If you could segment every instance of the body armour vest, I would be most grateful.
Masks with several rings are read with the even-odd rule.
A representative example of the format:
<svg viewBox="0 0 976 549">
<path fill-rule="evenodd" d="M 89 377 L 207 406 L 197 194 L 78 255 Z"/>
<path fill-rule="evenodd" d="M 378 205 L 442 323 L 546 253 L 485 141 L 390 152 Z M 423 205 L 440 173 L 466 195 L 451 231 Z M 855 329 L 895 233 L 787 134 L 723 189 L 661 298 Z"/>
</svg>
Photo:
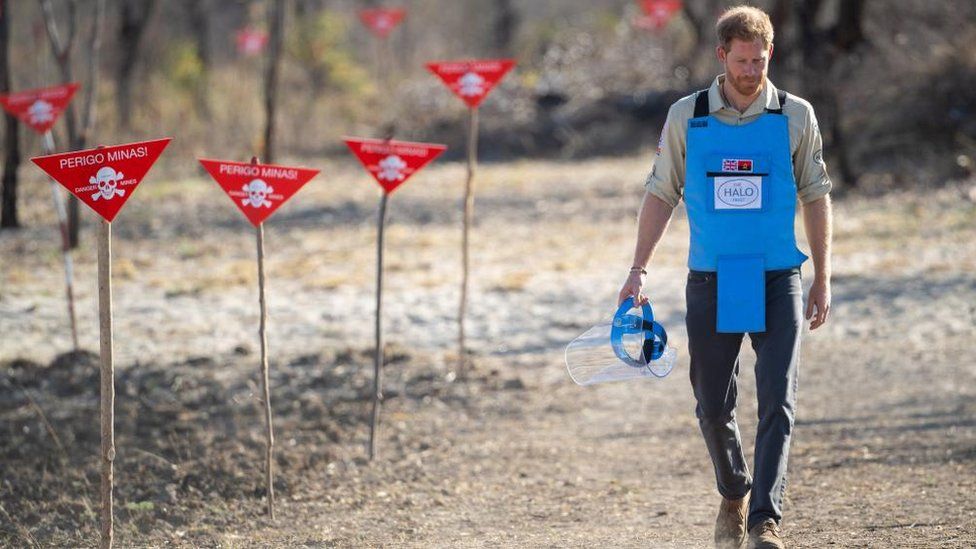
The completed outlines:
<svg viewBox="0 0 976 549">
<path fill-rule="evenodd" d="M 797 196 L 790 147 L 788 120 L 781 110 L 788 96 L 779 91 L 780 109 L 768 109 L 753 122 L 738 126 L 725 124 L 709 114 L 708 93 L 705 89 L 697 94 L 694 116 L 688 121 L 685 186 L 684 194 L 690 225 L 690 249 L 688 265 L 691 270 L 716 272 L 718 290 L 716 331 L 733 333 L 765 331 L 765 271 L 798 267 L 808 258 L 796 246 L 794 230 Z"/>
</svg>

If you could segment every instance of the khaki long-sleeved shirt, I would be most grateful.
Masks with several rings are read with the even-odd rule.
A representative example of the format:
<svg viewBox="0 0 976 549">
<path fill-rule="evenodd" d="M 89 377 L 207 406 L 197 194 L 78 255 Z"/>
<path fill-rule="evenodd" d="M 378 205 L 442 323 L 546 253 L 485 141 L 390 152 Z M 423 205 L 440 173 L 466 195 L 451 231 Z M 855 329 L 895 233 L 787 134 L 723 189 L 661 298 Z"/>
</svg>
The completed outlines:
<svg viewBox="0 0 976 549">
<path fill-rule="evenodd" d="M 803 203 L 812 202 L 828 194 L 832 186 L 823 157 L 821 135 L 813 109 L 809 102 L 789 93 L 782 113 L 787 116 L 794 175 L 799 200 Z M 677 101 L 670 107 L 660 140 L 654 164 L 645 184 L 646 190 L 673 207 L 677 205 L 683 194 L 685 179 L 686 140 L 688 120 L 693 118 L 696 94 L 692 94 Z M 724 74 L 716 77 L 708 91 L 710 113 L 724 123 L 732 125 L 743 125 L 752 122 L 766 110 L 780 108 L 777 88 L 767 79 L 760 96 L 742 113 L 725 102 L 719 89 L 724 80 Z"/>
</svg>

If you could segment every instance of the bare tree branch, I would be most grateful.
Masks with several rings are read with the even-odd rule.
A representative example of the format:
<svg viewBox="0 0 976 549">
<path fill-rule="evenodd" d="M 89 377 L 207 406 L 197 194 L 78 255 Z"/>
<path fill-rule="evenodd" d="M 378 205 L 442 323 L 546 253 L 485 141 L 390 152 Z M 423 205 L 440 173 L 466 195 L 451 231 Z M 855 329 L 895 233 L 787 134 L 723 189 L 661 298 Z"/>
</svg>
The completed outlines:
<svg viewBox="0 0 976 549">
<path fill-rule="evenodd" d="M 94 127 L 98 77 L 97 72 L 98 55 L 105 11 L 104 0 L 96 0 L 95 19 L 93 26 L 93 35 L 89 41 L 90 54 L 83 121 L 83 129 L 79 132 L 76 110 L 73 103 L 69 103 L 64 114 L 67 133 L 68 149 L 82 149 L 90 137 Z M 66 83 L 74 80 L 71 59 L 72 51 L 77 33 L 78 0 L 67 0 L 67 40 L 63 40 L 58 27 L 51 0 L 38 0 L 40 5 L 51 49 L 58 66 L 62 82 Z M 71 248 L 77 248 L 79 241 L 80 217 L 78 199 L 70 195 L 68 205 L 68 223 L 69 241 Z"/>
<path fill-rule="evenodd" d="M 65 83 L 73 81 L 72 67 L 70 62 L 75 24 L 74 19 L 76 15 L 76 0 L 68 0 L 69 24 L 68 22 L 70 40 L 66 42 L 62 40 L 52 6 L 51 0 L 39 0 L 53 56 L 57 62 L 62 82 Z M 67 128 L 69 146 L 73 147 L 77 140 L 77 124 L 74 106 L 70 102 L 64 114 Z"/>
<path fill-rule="evenodd" d="M 18 171 L 21 159 L 19 145 L 19 126 L 16 118 L 9 113 L 4 113 L 4 161 L 2 179 L 0 186 L 0 228 L 15 228 L 20 226 L 17 207 Z M 11 89 L 9 45 L 10 45 L 10 32 L 9 9 L 2 9 L 0 13 L 0 73 L 0 93 L 8 93 Z"/>
<path fill-rule="evenodd" d="M 268 54 L 268 62 L 265 83 L 265 105 L 266 121 L 264 137 L 264 162 L 273 163 L 275 156 L 275 124 L 277 92 L 277 86 L 282 49 L 284 29 L 284 0 L 273 0 L 269 6 L 270 26 L 270 36 Z"/>
<path fill-rule="evenodd" d="M 50 0 L 39 0 L 40 6 L 42 10 L 45 26 L 54 57 L 60 62 L 60 58 L 64 50 Z"/>
<path fill-rule="evenodd" d="M 67 39 L 64 45 L 64 49 L 69 55 L 72 50 L 75 40 L 77 28 L 77 0 L 67 0 L 68 21 L 67 22 Z"/>
<path fill-rule="evenodd" d="M 77 140 L 72 146 L 77 149 L 82 149 L 86 147 L 93 134 L 97 118 L 97 98 L 99 79 L 97 74 L 99 62 L 101 45 L 101 37 L 103 32 L 105 13 L 105 0 L 95 0 L 95 15 L 91 35 L 88 43 L 89 59 L 87 70 L 87 83 L 84 101 L 81 130 L 77 136 Z"/>
<path fill-rule="evenodd" d="M 117 75 L 117 99 L 119 124 L 122 129 L 128 129 L 131 122 L 131 87 L 132 77 L 135 71 L 143 36 L 155 10 L 157 0 L 123 0 L 120 5 L 120 14 L 121 22 L 119 32 L 119 38 L 121 49 L 121 55 Z"/>
</svg>

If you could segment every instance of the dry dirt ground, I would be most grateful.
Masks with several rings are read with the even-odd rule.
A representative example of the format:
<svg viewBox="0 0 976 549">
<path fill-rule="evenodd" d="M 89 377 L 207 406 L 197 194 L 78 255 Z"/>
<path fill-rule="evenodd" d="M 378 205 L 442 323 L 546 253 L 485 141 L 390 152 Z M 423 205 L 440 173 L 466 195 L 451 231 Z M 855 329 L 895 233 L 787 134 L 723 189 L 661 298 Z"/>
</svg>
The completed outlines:
<svg viewBox="0 0 976 549">
<path fill-rule="evenodd" d="M 117 546 L 248 547 L 707 547 L 718 497 L 696 423 L 687 375 L 683 295 L 687 223 L 680 209 L 650 271 L 650 296 L 681 357 L 667 379 L 577 387 L 562 364 L 565 343 L 609 314 L 630 258 L 646 160 L 635 158 L 570 163 L 532 162 L 486 166 L 479 172 L 470 329 L 472 368 L 463 382 L 454 375 L 463 165 L 435 164 L 391 198 L 386 291 L 387 389 L 377 461 L 364 459 L 368 429 L 377 187 L 352 163 L 335 161 L 266 224 L 272 390 L 277 438 L 278 522 L 265 519 L 262 484 L 263 429 L 258 384 L 256 270 L 253 231 L 214 183 L 201 179 L 173 181 L 150 174 L 114 224 L 117 391 L 116 534 Z M 847 198 L 837 201 L 833 320 L 805 338 L 784 532 L 790 545 L 805 547 L 973 547 L 976 542 L 976 215 L 970 181 L 936 191 Z M 0 545 L 93 546 L 97 543 L 98 471 L 97 356 L 69 351 L 57 243 L 45 182 L 31 181 L 24 188 L 26 230 L 0 233 Z M 94 242 L 91 222 L 76 256 L 78 308 L 84 350 L 97 350 Z M 755 435 L 753 356 L 744 350 L 739 418 L 746 441 Z"/>
</svg>

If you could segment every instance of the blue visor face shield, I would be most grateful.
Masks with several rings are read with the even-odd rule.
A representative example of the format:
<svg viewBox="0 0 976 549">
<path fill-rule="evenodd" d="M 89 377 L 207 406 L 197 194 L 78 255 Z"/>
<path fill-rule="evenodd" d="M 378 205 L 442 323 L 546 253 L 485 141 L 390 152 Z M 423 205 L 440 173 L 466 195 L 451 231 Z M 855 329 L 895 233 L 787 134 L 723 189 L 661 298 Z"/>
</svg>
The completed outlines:
<svg viewBox="0 0 976 549">
<path fill-rule="evenodd" d="M 649 303 L 636 307 L 632 298 L 628 298 L 620 305 L 612 318 L 595 326 L 572 341 L 567 347 L 565 357 L 567 368 L 573 380 L 580 385 L 640 378 L 662 378 L 670 374 L 676 359 L 676 349 L 667 346 L 668 336 L 663 326 L 654 320 L 653 309 Z"/>
</svg>

